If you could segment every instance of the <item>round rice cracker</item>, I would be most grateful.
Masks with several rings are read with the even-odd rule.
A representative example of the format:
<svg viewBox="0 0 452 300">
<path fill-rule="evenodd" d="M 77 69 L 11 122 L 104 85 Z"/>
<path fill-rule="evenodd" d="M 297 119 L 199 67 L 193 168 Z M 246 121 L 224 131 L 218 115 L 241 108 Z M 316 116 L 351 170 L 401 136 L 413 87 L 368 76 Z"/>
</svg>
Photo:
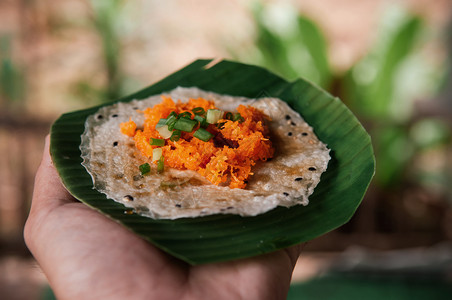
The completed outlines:
<svg viewBox="0 0 452 300">
<path fill-rule="evenodd" d="M 190 170 L 179 170 L 167 167 L 162 174 L 158 174 L 156 165 L 151 164 L 151 173 L 143 176 L 137 167 L 148 160 L 136 148 L 132 138 L 122 134 L 119 129 L 120 123 L 134 120 L 140 128 L 144 122 L 144 115 L 138 112 L 161 102 L 161 95 L 155 95 L 143 100 L 134 100 L 128 103 L 121 102 L 100 108 L 96 113 L 88 117 L 85 124 L 85 131 L 81 137 L 82 164 L 92 177 L 95 189 L 139 214 L 156 219 L 174 219 L 186 217 L 196 217 L 214 214 L 237 214 L 243 216 L 256 216 L 280 206 L 290 207 L 301 204 L 306 206 L 309 202 L 308 197 L 312 194 L 328 164 L 330 159 L 329 150 L 315 135 L 312 128 L 303 120 L 301 116 L 280 99 L 267 97 L 255 99 L 216 94 L 195 88 L 185 88 L 179 87 L 165 94 L 175 100 L 188 101 L 188 99 L 201 97 L 208 100 L 214 100 L 217 107 L 225 111 L 235 111 L 239 104 L 254 106 L 272 119 L 268 123 L 275 154 L 271 160 L 257 163 L 252 170 L 253 174 L 249 179 L 246 189 L 231 188 L 212 184 L 198 173 Z"/>
</svg>

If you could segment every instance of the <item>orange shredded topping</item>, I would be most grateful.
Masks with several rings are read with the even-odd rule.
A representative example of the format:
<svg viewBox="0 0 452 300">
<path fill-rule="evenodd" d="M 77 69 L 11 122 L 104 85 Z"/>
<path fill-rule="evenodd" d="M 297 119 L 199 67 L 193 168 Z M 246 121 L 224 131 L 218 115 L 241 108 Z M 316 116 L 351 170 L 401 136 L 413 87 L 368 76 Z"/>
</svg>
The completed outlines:
<svg viewBox="0 0 452 300">
<path fill-rule="evenodd" d="M 136 130 L 137 127 L 135 122 L 130 119 L 129 120 L 128 122 L 121 123 L 120 126 L 121 133 L 122 133 L 128 136 L 133 137 L 135 136 Z"/>
<path fill-rule="evenodd" d="M 273 156 L 274 150 L 268 136 L 268 129 L 265 123 L 267 117 L 255 107 L 241 105 L 236 109 L 245 120 L 241 122 L 224 119 L 219 120 L 218 123 L 225 123 L 219 128 L 215 124 L 211 124 L 205 129 L 215 136 L 206 142 L 194 137 L 193 134 L 199 126 L 197 125 L 192 132 L 182 132 L 181 138 L 177 141 L 166 140 L 166 144 L 162 147 L 165 166 L 184 170 L 186 169 L 196 171 L 215 185 L 227 185 L 232 188 L 245 188 L 248 179 L 252 174 L 251 168 L 260 160 L 265 161 Z M 150 138 L 162 139 L 155 127 L 159 120 L 168 117 L 171 112 L 182 113 L 201 106 L 206 111 L 210 109 L 216 109 L 214 102 L 202 98 L 192 99 L 185 103 L 179 101 L 175 103 L 170 97 L 162 96 L 163 101 L 159 104 L 140 112 L 144 113 L 145 119 L 143 129 L 136 129 L 136 124 L 131 120 L 120 125 L 120 129 L 122 133 L 134 138 L 136 148 L 146 157 L 152 158 L 152 150 L 158 146 L 150 145 Z M 228 143 L 218 145 L 215 140 L 219 135 L 223 141 L 227 139 Z"/>
</svg>

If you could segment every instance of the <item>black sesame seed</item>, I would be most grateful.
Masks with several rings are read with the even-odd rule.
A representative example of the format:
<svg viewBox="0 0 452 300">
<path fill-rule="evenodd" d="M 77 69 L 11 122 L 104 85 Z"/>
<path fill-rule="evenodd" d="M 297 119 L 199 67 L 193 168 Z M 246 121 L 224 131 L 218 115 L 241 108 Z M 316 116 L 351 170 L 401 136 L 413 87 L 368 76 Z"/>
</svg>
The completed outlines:
<svg viewBox="0 0 452 300">
<path fill-rule="evenodd" d="M 114 118 L 118 117 L 118 114 L 113 114 L 112 117 Z"/>
<path fill-rule="evenodd" d="M 292 126 L 296 126 L 296 123 L 292 121 L 291 124 Z"/>
<path fill-rule="evenodd" d="M 309 134 L 305 132 L 302 133 L 303 136 L 307 136 Z"/>
<path fill-rule="evenodd" d="M 289 193 L 285 192 L 282 194 L 285 196 L 289 196 Z"/>
<path fill-rule="evenodd" d="M 316 168 L 314 167 L 309 167 L 308 170 L 311 171 L 316 171 Z"/>
<path fill-rule="evenodd" d="M 125 195 L 123 198 L 124 201 L 132 201 L 135 199 L 130 195 Z"/>
<path fill-rule="evenodd" d="M 294 134 L 292 132 L 288 132 L 288 136 L 292 136 Z"/>
<path fill-rule="evenodd" d="M 234 209 L 232 208 L 234 207 L 231 206 L 227 207 L 227 209 Z"/>
<path fill-rule="evenodd" d="M 114 179 L 121 179 L 125 176 L 123 175 L 125 174 L 119 173 L 114 175 Z"/>
<path fill-rule="evenodd" d="M 98 115 L 97 118 L 98 120 L 103 119 L 103 115 Z"/>
<path fill-rule="evenodd" d="M 138 107 L 133 107 L 134 110 L 138 110 Z"/>
<path fill-rule="evenodd" d="M 286 115 L 285 118 L 286 120 L 290 120 L 292 118 L 288 115 Z"/>
<path fill-rule="evenodd" d="M 180 204 L 175 204 L 175 207 L 181 208 L 183 206 Z"/>
<path fill-rule="evenodd" d="M 119 144 L 118 143 L 116 140 L 113 144 L 113 147 L 115 147 Z"/>
<path fill-rule="evenodd" d="M 295 178 L 295 181 L 300 181 L 304 178 L 301 177 L 297 177 L 299 178 Z"/>
</svg>

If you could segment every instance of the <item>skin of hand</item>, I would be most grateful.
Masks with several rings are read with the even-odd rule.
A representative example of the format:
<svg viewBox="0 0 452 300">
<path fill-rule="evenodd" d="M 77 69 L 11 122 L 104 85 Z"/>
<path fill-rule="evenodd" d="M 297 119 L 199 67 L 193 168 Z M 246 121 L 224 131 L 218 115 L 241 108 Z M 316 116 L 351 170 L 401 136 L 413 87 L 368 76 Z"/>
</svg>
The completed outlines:
<svg viewBox="0 0 452 300">
<path fill-rule="evenodd" d="M 63 186 L 51 160 L 49 152 L 49 137 L 47 137 L 43 157 L 36 176 L 31 209 L 24 230 L 24 236 L 27 245 L 47 277 L 51 287 L 58 299 L 260 299 L 286 299 L 293 269 L 301 250 L 299 245 L 265 255 L 228 262 L 191 266 L 165 253 L 131 232 L 119 224 L 73 198 Z"/>
</svg>

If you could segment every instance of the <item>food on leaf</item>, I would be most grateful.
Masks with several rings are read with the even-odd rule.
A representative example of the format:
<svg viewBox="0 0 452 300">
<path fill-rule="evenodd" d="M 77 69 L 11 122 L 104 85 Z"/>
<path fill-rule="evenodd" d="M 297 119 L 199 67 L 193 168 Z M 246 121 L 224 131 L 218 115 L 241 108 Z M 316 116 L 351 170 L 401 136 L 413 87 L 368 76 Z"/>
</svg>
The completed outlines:
<svg viewBox="0 0 452 300">
<path fill-rule="evenodd" d="M 316 137 L 312 128 L 284 102 L 275 98 L 262 98 L 254 99 L 217 94 L 194 88 L 178 88 L 170 92 L 144 99 L 102 107 L 98 112 L 87 119 L 81 145 L 83 164 L 93 179 L 95 188 L 112 199 L 134 209 L 137 213 L 150 217 L 172 219 L 222 213 L 238 214 L 244 216 L 254 216 L 280 206 L 306 205 L 330 159 L 328 148 Z M 134 201 L 123 201 L 125 195 L 131 195 Z M 113 139 L 117 143 L 115 147 L 110 146 Z M 95 118 L 101 114 L 105 118 Z"/>
</svg>

